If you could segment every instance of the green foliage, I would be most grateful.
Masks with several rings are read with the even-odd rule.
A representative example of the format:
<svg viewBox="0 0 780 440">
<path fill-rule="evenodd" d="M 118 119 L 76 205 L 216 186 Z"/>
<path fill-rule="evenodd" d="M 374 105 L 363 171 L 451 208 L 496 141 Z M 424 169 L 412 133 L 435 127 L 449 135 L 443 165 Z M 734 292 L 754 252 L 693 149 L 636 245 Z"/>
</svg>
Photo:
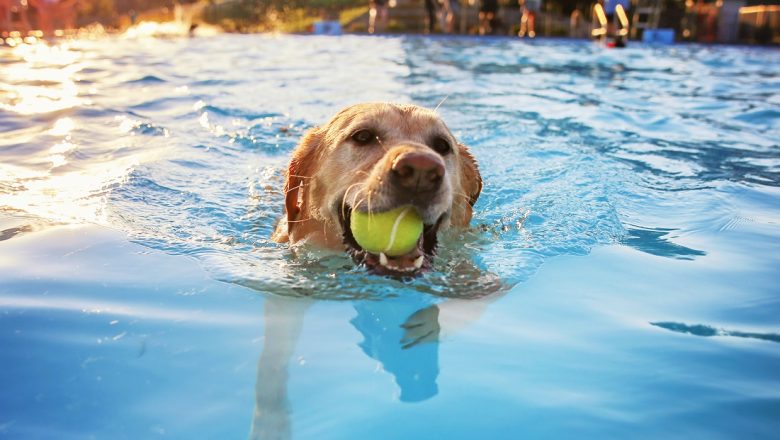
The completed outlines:
<svg viewBox="0 0 780 440">
<path fill-rule="evenodd" d="M 203 11 L 203 21 L 221 26 L 224 30 L 243 32 L 278 30 L 289 32 L 299 32 L 308 30 L 312 23 L 324 13 L 330 15 L 346 10 L 353 9 L 357 6 L 367 8 L 367 0 L 227 0 L 220 2 L 211 2 Z"/>
<path fill-rule="evenodd" d="M 266 0 L 265 3 L 272 3 L 277 9 L 281 9 L 285 7 L 295 9 L 299 8 L 320 9 L 337 9 L 353 7 L 363 5 L 367 5 L 368 2 L 364 0 L 292 0 L 288 1 L 280 0 Z"/>
</svg>

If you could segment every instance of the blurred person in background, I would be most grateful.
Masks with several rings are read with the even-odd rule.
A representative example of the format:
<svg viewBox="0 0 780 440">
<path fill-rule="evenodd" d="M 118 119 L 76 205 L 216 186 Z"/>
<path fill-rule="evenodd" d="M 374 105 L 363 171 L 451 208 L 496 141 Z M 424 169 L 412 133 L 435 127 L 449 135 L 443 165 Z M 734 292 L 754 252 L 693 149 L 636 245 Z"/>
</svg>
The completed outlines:
<svg viewBox="0 0 780 440">
<path fill-rule="evenodd" d="M 53 35 L 56 29 L 68 29 L 74 29 L 76 24 L 76 8 L 78 0 L 28 0 L 30 6 L 35 8 L 37 15 L 37 25 L 44 34 L 48 36 Z"/>
<path fill-rule="evenodd" d="M 369 24 L 368 31 L 371 35 L 377 32 L 382 33 L 386 31 L 388 22 L 388 0 L 370 0 L 369 5 Z"/>
<path fill-rule="evenodd" d="M 443 32 L 448 33 L 453 33 L 455 30 L 455 19 L 459 12 L 459 0 L 439 0 L 441 7 L 441 27 Z"/>
<path fill-rule="evenodd" d="M 498 0 L 481 0 L 479 12 L 479 35 L 488 35 L 494 32 L 494 27 L 499 6 L 498 4 Z"/>
<path fill-rule="evenodd" d="M 434 33 L 437 13 L 436 12 L 436 6 L 437 0 L 425 0 L 425 5 L 427 17 L 426 28 L 426 33 Z"/>
<path fill-rule="evenodd" d="M 631 6 L 631 0 L 604 0 L 604 11 L 607 22 L 607 37 L 613 37 L 613 46 L 621 47 L 625 47 L 625 38 L 628 36 L 629 24 L 627 16 Z M 616 29 L 616 19 L 620 24 L 620 30 Z"/>
<path fill-rule="evenodd" d="M 28 7 L 26 1 L 22 0 L 0 0 L 0 31 L 5 32 L 14 31 L 18 31 L 24 34 L 31 30 L 28 14 Z"/>
<path fill-rule="evenodd" d="M 0 32 L 7 31 L 11 31 L 11 12 L 12 4 L 11 0 L 0 0 Z"/>
<path fill-rule="evenodd" d="M 522 12 L 521 18 L 520 29 L 518 36 L 522 38 L 527 35 L 530 39 L 536 37 L 535 26 L 535 18 L 541 6 L 541 0 L 519 0 L 519 4 Z"/>
<path fill-rule="evenodd" d="M 578 9 L 574 9 L 570 15 L 569 26 L 569 36 L 573 38 L 580 38 L 585 36 L 582 31 L 583 23 L 583 19 L 582 12 Z"/>
</svg>

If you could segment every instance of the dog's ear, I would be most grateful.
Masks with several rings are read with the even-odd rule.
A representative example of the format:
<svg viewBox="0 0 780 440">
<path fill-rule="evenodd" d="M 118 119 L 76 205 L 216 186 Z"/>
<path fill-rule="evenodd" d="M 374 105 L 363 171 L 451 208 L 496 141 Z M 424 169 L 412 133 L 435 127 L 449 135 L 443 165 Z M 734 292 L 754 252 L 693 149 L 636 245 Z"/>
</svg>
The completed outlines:
<svg viewBox="0 0 780 440">
<path fill-rule="evenodd" d="M 305 202 L 305 188 L 313 176 L 317 166 L 317 153 L 323 138 L 323 132 L 318 126 L 309 130 L 300 141 L 293 153 L 287 173 L 284 189 L 285 193 L 285 211 L 287 223 L 287 233 L 291 234 L 293 229 L 298 221 Z"/>
<path fill-rule="evenodd" d="M 482 190 L 483 183 L 476 160 L 469 150 L 468 147 L 462 144 L 458 144 L 460 160 L 461 187 L 462 193 L 467 199 L 468 203 L 464 208 L 464 216 L 462 220 L 464 226 L 468 224 L 471 218 L 474 206 Z"/>
<path fill-rule="evenodd" d="M 464 190 L 469 197 L 469 205 L 473 207 L 475 204 L 482 190 L 483 182 L 476 161 L 474 157 L 466 146 L 462 144 L 459 144 L 459 149 L 461 160 L 461 174 Z"/>
</svg>

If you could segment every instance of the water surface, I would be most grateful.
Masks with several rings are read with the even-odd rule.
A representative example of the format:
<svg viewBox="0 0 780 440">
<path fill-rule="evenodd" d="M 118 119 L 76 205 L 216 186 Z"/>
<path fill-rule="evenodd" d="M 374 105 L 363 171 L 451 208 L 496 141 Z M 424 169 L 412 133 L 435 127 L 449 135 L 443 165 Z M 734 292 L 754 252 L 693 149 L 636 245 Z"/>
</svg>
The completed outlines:
<svg viewBox="0 0 780 440">
<path fill-rule="evenodd" d="M 690 46 L 648 47 L 609 50 L 583 42 L 542 40 L 531 43 L 507 39 L 384 37 L 221 36 L 187 39 L 104 38 L 0 48 L 0 410 L 0 436 L 11 438 L 397 438 L 640 437 L 771 438 L 780 428 L 780 253 L 780 53 L 770 49 Z M 281 185 L 288 156 L 302 134 L 348 104 L 379 100 L 433 106 L 478 159 L 485 184 L 470 231 L 446 234 L 434 271 L 409 283 L 367 275 L 343 255 L 312 250 L 293 252 L 268 240 L 282 207 Z"/>
</svg>

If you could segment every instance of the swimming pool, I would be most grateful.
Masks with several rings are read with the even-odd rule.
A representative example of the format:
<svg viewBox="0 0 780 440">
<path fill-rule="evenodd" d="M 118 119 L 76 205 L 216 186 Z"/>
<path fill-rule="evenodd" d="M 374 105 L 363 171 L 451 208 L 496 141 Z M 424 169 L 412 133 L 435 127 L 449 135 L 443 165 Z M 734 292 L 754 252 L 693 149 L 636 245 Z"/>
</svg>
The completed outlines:
<svg viewBox="0 0 780 440">
<path fill-rule="evenodd" d="M 546 438 L 772 438 L 780 428 L 780 52 L 771 49 L 703 46 L 634 47 L 614 51 L 577 41 L 404 37 L 223 35 L 190 39 L 104 38 L 0 49 L 0 437 L 7 438 Z M 288 156 L 300 135 L 348 104 L 376 99 L 434 107 L 479 160 L 485 184 L 470 232 L 445 236 L 434 271 L 408 283 L 365 275 L 344 256 L 310 250 L 297 255 L 267 240 L 282 207 L 280 187 Z"/>
</svg>

